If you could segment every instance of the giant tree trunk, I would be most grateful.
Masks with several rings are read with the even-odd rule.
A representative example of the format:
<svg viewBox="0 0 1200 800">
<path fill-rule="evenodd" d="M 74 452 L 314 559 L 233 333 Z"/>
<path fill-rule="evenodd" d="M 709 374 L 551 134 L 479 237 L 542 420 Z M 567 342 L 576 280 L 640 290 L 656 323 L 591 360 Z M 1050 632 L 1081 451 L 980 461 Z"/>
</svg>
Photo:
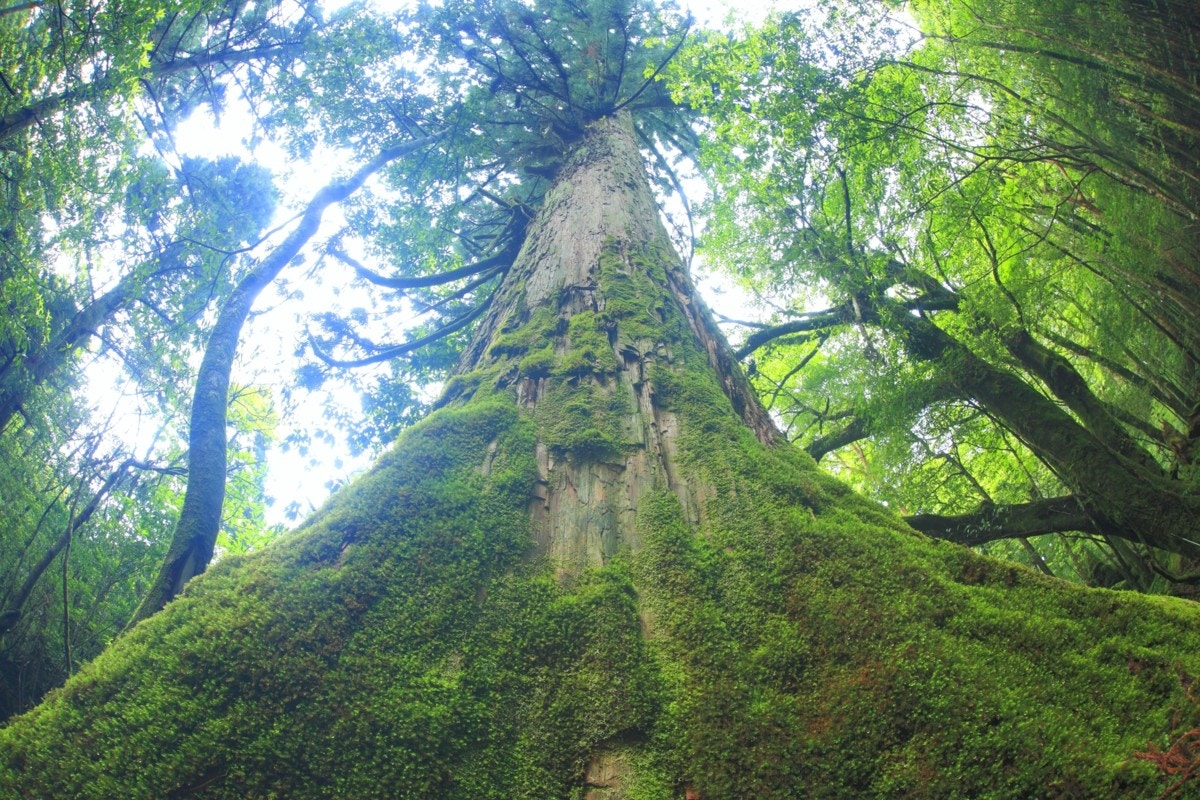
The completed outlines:
<svg viewBox="0 0 1200 800">
<path fill-rule="evenodd" d="M 627 120 L 600 120 L 571 151 L 499 296 L 438 409 L 368 475 L 335 498 L 298 533 L 254 557 L 225 559 L 160 613 L 132 630 L 46 703 L 0 732 L 0 795 L 27 797 L 425 797 L 429 798 L 1070 797 L 1154 796 L 1163 787 L 1153 765 L 1132 756 L 1149 741 L 1164 747 L 1199 721 L 1188 691 L 1200 669 L 1200 614 L 1189 604 L 1076 588 L 930 540 L 818 473 L 809 458 L 778 440 L 692 290 L 660 226 Z"/>
<path fill-rule="evenodd" d="M 680 398 L 663 398 L 671 381 L 708 366 L 739 418 L 766 445 L 786 444 L 753 394 L 707 310 L 698 299 L 662 225 L 627 118 L 600 120 L 565 165 L 495 306 L 460 364 L 459 385 L 515 388 L 517 402 L 538 424 L 538 486 L 532 512 L 536 544 L 560 570 L 605 566 L 620 549 L 638 550 L 637 511 L 643 496 L 660 490 L 672 492 L 691 521 L 697 522 L 706 481 L 687 475 L 679 462 Z M 453 386 L 444 401 L 456 398 Z"/>
</svg>

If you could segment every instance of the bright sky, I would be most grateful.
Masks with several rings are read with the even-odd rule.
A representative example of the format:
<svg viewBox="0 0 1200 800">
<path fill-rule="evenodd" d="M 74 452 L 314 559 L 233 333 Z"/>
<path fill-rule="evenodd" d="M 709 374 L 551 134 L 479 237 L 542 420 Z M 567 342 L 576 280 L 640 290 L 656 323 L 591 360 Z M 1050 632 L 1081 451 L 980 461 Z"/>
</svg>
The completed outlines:
<svg viewBox="0 0 1200 800">
<path fill-rule="evenodd" d="M 370 304 L 353 296 L 353 290 L 328 283 L 319 288 L 305 276 L 305 265 L 288 267 L 282 276 L 290 289 L 304 292 L 303 299 L 288 299 L 279 292 L 279 282 L 262 294 L 255 306 L 255 315 L 245 330 L 233 379 L 234 384 L 268 387 L 282 416 L 280 439 L 293 430 L 329 429 L 320 396 L 295 395 L 301 400 L 292 409 L 283 409 L 277 389 L 293 381 L 297 362 L 294 353 L 306 337 L 304 322 L 313 312 Z M 346 157 L 317 156 L 309 163 L 294 165 L 274 144 L 262 143 L 252 152 L 245 146 L 252 134 L 252 119 L 232 102 L 217 128 L 208 112 L 196 114 L 176 130 L 175 142 L 180 154 L 212 158 L 232 154 L 270 167 L 284 196 L 278 216 L 281 222 L 337 174 L 331 167 L 347 167 Z M 276 446 L 268 451 L 267 495 L 275 500 L 268 510 L 268 522 L 290 524 L 284 509 L 298 501 L 302 517 L 325 500 L 332 486 L 365 469 L 373 459 L 368 455 L 353 458 L 344 441 L 319 441 L 314 439 L 305 455 Z M 735 3 L 725 0 L 695 0 L 687 4 L 700 25 L 719 25 L 732 13 L 739 18 L 759 19 L 778 4 L 754 1 Z M 715 308 L 734 317 L 743 312 L 748 299 L 725 281 L 701 277 L 701 292 Z M 332 208 L 312 243 L 321 243 L 345 224 L 339 210 Z M 359 413 L 359 395 L 332 382 L 334 399 L 352 413 Z M 795 2 L 778 5 L 795 7 Z"/>
</svg>

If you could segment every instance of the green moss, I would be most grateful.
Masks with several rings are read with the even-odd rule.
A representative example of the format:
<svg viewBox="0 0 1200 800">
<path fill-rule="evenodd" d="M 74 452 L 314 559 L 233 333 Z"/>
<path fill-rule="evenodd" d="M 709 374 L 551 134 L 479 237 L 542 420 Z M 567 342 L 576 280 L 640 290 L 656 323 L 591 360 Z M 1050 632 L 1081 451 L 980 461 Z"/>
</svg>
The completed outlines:
<svg viewBox="0 0 1200 800">
<path fill-rule="evenodd" d="M 555 369 L 553 374 L 571 377 L 580 377 L 591 374 L 610 374 L 616 372 L 618 365 L 610 342 L 608 338 L 607 327 L 599 316 L 593 312 L 586 311 L 578 313 L 571 317 L 567 333 L 568 348 Z"/>
<path fill-rule="evenodd" d="M 540 307 L 534 311 L 528 320 L 521 321 L 515 319 L 503 328 L 493 341 L 488 351 L 493 357 L 512 356 L 520 356 L 530 351 L 542 348 L 559 333 L 562 320 L 548 307 Z"/>
<path fill-rule="evenodd" d="M 710 435 L 703 410 L 690 410 L 704 435 L 684 435 L 687 455 L 716 491 L 710 519 L 699 536 L 684 522 L 674 497 L 663 494 L 642 507 L 646 553 L 635 569 L 651 615 L 662 627 L 660 659 L 684 665 L 683 679 L 655 740 L 708 797 L 782 797 L 801 785 L 807 797 L 919 797 L 1152 796 L 1163 788 L 1152 768 L 1132 757 L 1152 730 L 1161 746 L 1199 718 L 1184 689 L 1199 664 L 1193 657 L 1183 666 L 1171 637 L 1196 638 L 1197 608 L 1173 603 L 1164 619 L 1140 598 L 1085 591 L 905 533 L 894 522 L 868 526 L 843 509 L 858 502 L 827 490 L 776 460 L 780 456 L 742 439 Z M 799 512 L 782 498 L 815 496 L 816 504 L 835 505 L 823 518 Z M 661 383 L 680 404 L 706 396 L 684 380 Z M 1113 634 L 1122 644 L 1110 657 L 1097 652 Z M 791 486 L 768 473 L 792 474 Z"/>
<path fill-rule="evenodd" d="M 666 277 L 662 265 L 672 256 L 662 253 L 628 254 L 611 249 L 601 257 L 599 282 L 604 302 L 601 318 L 621 331 L 619 344 L 629 344 L 640 350 L 663 339 L 664 328 L 663 322 L 667 315 L 663 290 L 666 285 Z"/>
<path fill-rule="evenodd" d="M 327 797 L 534 798 L 567 796 L 596 744 L 647 725 L 661 701 L 658 679 L 643 642 L 631 578 L 618 566 L 589 574 L 567 588 L 522 561 L 528 547 L 526 505 L 535 476 L 533 428 L 508 402 L 486 401 L 440 412 L 405 435 L 400 449 L 326 507 L 304 531 L 264 553 L 217 565 L 165 611 L 134 630 L 48 702 L 0 734 L 0 795 L 26 797 Z"/>
<path fill-rule="evenodd" d="M 552 347 L 549 346 L 529 352 L 520 362 L 517 371 L 521 376 L 535 378 L 549 376 L 554 369 L 556 358 Z"/>
<path fill-rule="evenodd" d="M 220 563 L 163 612 L 126 635 L 44 704 L 0 731 L 0 797 L 579 798 L 587 762 L 599 751 L 616 753 L 634 769 L 625 793 L 634 800 L 682 796 L 686 785 L 708 798 L 898 798 L 1156 797 L 1167 785 L 1151 765 L 1132 756 L 1150 741 L 1162 749 L 1200 720 L 1188 690 L 1200 673 L 1200 610 L 1184 603 L 1075 588 L 914 534 L 891 515 L 820 475 L 810 459 L 789 447 L 765 448 L 742 426 L 669 302 L 644 300 L 610 274 L 605 310 L 561 332 L 588 369 L 547 383 L 532 415 L 519 411 L 496 377 L 516 359 L 547 364 L 549 347 L 512 329 L 501 363 L 465 376 L 455 401 L 406 433 L 395 450 L 296 533 L 262 553 Z M 637 322 L 661 314 L 672 339 L 654 351 L 647 373 L 657 403 L 677 419 L 675 468 L 704 504 L 696 523 L 664 487 L 649 487 L 638 503 L 639 550 L 567 582 L 531 554 L 528 507 L 537 481 L 536 442 L 571 458 L 621 461 L 634 445 L 623 433 L 635 407 L 621 376 L 607 375 L 602 356 Z"/>
<path fill-rule="evenodd" d="M 443 406 L 457 400 L 469 399 L 487 379 L 489 373 L 485 370 L 479 369 L 459 374 L 453 376 L 448 380 L 438 401 L 438 406 Z"/>
<path fill-rule="evenodd" d="M 540 439 L 546 446 L 559 453 L 569 453 L 578 458 L 600 461 L 620 456 L 632 446 L 623 439 L 624 419 L 631 411 L 629 398 L 620 393 L 617 384 L 603 384 L 587 377 L 583 380 L 550 382 L 534 413 Z"/>
</svg>

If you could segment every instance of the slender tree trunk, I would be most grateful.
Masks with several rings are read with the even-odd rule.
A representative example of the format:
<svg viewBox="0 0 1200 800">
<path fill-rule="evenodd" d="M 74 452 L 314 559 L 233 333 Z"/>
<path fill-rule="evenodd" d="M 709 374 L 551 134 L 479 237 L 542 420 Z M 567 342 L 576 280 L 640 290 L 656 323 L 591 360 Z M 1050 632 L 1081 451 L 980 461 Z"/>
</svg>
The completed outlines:
<svg viewBox="0 0 1200 800">
<path fill-rule="evenodd" d="M 90 303 L 75 315 L 45 344 L 17 358 L 0 370 L 0 432 L 4 429 L 12 418 L 23 406 L 31 392 L 65 366 L 71 364 L 77 351 L 88 338 L 95 335 L 98 328 L 129 302 L 133 289 L 145 277 L 136 271 L 123 276 L 116 286 Z"/>
<path fill-rule="evenodd" d="M 19 588 L 9 597 L 0 613 L 0 637 L 4 636 L 20 622 L 27 603 L 39 581 L 56 558 L 69 547 L 73 533 L 87 524 L 103 502 L 128 474 L 128 469 L 135 464 L 132 459 L 128 459 L 114 469 L 81 510 L 76 513 L 79 496 L 84 490 L 84 481 L 80 479 L 80 484 L 72 498 L 68 522 L 61 533 L 29 571 Z"/>
<path fill-rule="evenodd" d="M 430 143 L 432 136 L 417 140 L 402 142 L 384 149 L 349 178 L 331 184 L 318 191 L 305 210 L 297 226 L 281 244 L 240 280 L 229 297 L 224 301 L 205 348 L 194 389 L 189 432 L 188 481 L 184 501 L 164 563 L 132 620 L 132 625 L 163 608 L 191 578 L 205 570 L 213 556 L 220 528 L 226 481 L 227 416 L 230 375 L 243 327 L 260 292 L 269 285 L 316 233 L 326 208 L 349 197 L 375 172 L 398 157 Z"/>
</svg>

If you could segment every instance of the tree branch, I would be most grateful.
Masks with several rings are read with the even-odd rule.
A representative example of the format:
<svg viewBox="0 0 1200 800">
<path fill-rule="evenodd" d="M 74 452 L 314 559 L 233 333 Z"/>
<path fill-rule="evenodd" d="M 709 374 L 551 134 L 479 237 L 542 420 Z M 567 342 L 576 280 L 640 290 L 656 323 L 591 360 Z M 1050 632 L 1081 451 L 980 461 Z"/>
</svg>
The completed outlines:
<svg viewBox="0 0 1200 800">
<path fill-rule="evenodd" d="M 790 321 L 769 327 L 763 327 L 751 334 L 735 352 L 737 358 L 742 359 L 769 343 L 788 335 L 819 331 L 839 325 L 860 322 L 873 322 L 878 320 L 878 307 L 874 304 L 863 301 L 863 297 L 859 297 L 856 303 L 850 303 L 800 315 Z M 898 313 L 910 314 L 917 311 L 954 310 L 958 304 L 957 296 L 941 288 L 936 294 L 925 294 L 914 299 L 894 301 L 889 304 L 892 310 Z"/>
<path fill-rule="evenodd" d="M 191 577 L 204 571 L 212 557 L 219 531 L 225 491 L 227 448 L 226 431 L 230 375 L 243 326 L 259 293 L 272 282 L 316 233 L 327 208 L 350 197 L 377 171 L 396 159 L 437 141 L 440 135 L 396 142 L 385 148 L 346 179 L 330 183 L 315 193 L 292 232 L 250 272 L 243 276 L 222 306 L 207 343 L 195 383 L 189 433 L 188 482 L 183 504 L 166 557 L 148 593 L 132 619 L 130 626 L 156 612 L 177 594 Z"/>
<path fill-rule="evenodd" d="M 20 132 L 64 107 L 82 101 L 99 97 L 119 86 L 120 77 L 106 74 L 88 83 L 44 97 L 0 117 L 0 142 Z M 148 70 L 141 80 L 151 80 L 169 76 L 194 69 L 198 70 L 215 64 L 238 63 L 247 63 L 296 48 L 296 44 L 277 44 L 238 51 L 229 51 L 206 54 L 154 64 Z"/>
<path fill-rule="evenodd" d="M 865 416 L 855 416 L 847 425 L 834 433 L 819 437 L 803 449 L 817 462 L 825 455 L 844 446 L 869 437 L 871 433 L 869 422 Z"/>
<path fill-rule="evenodd" d="M 446 325 L 430 334 L 407 343 L 387 348 L 371 356 L 354 360 L 337 359 L 323 350 L 310 335 L 310 343 L 316 356 L 327 365 L 342 368 L 354 368 L 384 362 L 415 351 L 465 327 L 481 315 L 488 307 L 494 295 L 490 295 L 482 302 L 470 311 L 456 318 Z"/>
<path fill-rule="evenodd" d="M 1065 496 L 1018 504 L 983 504 L 975 512 L 959 515 L 922 514 L 904 517 L 905 522 L 914 528 L 936 538 L 971 546 L 1004 539 L 1015 539 L 1052 533 L 1077 532 L 1097 534 L 1102 533 L 1076 496 Z"/>
<path fill-rule="evenodd" d="M 412 277 L 392 277 L 382 275 L 371 270 L 335 246 L 330 246 L 327 251 L 336 258 L 354 269 L 357 274 L 371 283 L 388 288 L 399 289 L 425 288 L 443 285 L 465 277 L 469 277 L 505 264 L 512 261 L 512 257 L 508 250 L 453 270 L 426 276 Z"/>
</svg>

